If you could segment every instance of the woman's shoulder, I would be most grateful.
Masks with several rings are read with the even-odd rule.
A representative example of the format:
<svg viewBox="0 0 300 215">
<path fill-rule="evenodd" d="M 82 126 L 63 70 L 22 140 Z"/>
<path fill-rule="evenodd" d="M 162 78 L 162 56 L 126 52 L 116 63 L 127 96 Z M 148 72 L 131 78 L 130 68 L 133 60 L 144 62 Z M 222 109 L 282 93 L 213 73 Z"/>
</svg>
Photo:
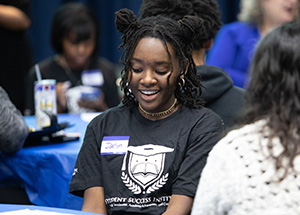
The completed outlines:
<svg viewBox="0 0 300 215">
<path fill-rule="evenodd" d="M 55 58 L 55 56 L 50 56 L 52 57 L 49 57 L 43 60 L 38 63 L 39 67 L 44 68 L 51 67 L 49 66 L 57 65 Z"/>
<path fill-rule="evenodd" d="M 252 36 L 253 34 L 256 35 L 258 34 L 258 30 L 257 27 L 254 23 L 250 23 L 238 21 L 237 21 L 235 22 L 234 22 L 226 24 L 220 29 L 219 34 L 229 34 L 234 35 L 237 37 L 241 36 L 242 37 Z"/>
<path fill-rule="evenodd" d="M 214 112 L 212 110 L 205 107 L 198 109 L 191 108 L 184 106 L 183 107 L 183 111 L 182 117 L 187 121 L 196 121 L 197 124 L 202 125 L 200 126 L 204 128 L 202 129 L 208 130 L 212 129 L 217 130 L 221 129 L 222 130 L 224 129 L 224 125 L 222 120 L 221 117 Z"/>
<path fill-rule="evenodd" d="M 223 29 L 235 31 L 243 30 L 247 30 L 255 28 L 257 28 L 257 26 L 253 23 L 244 22 L 240 21 L 234 21 L 236 22 L 232 22 L 224 25 L 222 28 Z"/>
<path fill-rule="evenodd" d="M 45 59 L 32 66 L 30 69 L 29 74 L 30 77 L 34 76 L 35 78 L 36 74 L 35 69 L 36 69 L 36 65 L 38 65 L 40 72 L 44 75 L 48 74 L 49 73 L 53 72 L 54 69 L 57 70 L 58 65 L 54 59 L 54 57 L 49 57 Z"/>
<path fill-rule="evenodd" d="M 230 170 L 234 165 L 234 168 L 242 168 L 241 164 L 249 159 L 255 160 L 261 157 L 260 150 L 259 140 L 261 140 L 261 135 L 260 130 L 264 122 L 260 121 L 252 124 L 244 125 L 229 132 L 216 144 L 210 153 L 208 158 L 209 162 L 213 162 L 217 160 L 221 163 L 224 163 L 221 165 L 227 166 Z"/>
<path fill-rule="evenodd" d="M 219 38 L 217 39 L 227 38 L 231 38 L 231 42 L 235 41 L 236 43 L 240 44 L 244 44 L 246 40 L 259 38 L 259 32 L 256 25 L 255 24 L 238 21 L 235 22 L 226 24 L 220 30 L 217 37 Z"/>
<path fill-rule="evenodd" d="M 186 110 L 190 110 L 186 112 L 191 114 L 195 116 L 196 115 L 199 117 L 197 118 L 202 118 L 206 119 L 210 118 L 211 119 L 221 120 L 220 116 L 210 109 L 205 107 L 199 108 L 191 108 L 184 106 L 186 109 Z"/>
<path fill-rule="evenodd" d="M 242 150 L 243 148 L 247 150 L 248 147 L 256 145 L 258 146 L 259 145 L 255 143 L 258 143 L 262 138 L 262 132 L 266 123 L 266 120 L 260 120 L 251 124 L 247 124 L 240 127 L 232 130 L 227 133 L 226 135 L 217 145 L 223 148 L 226 147 L 234 149 L 240 148 Z M 249 145 L 250 142 L 253 145 Z"/>
<path fill-rule="evenodd" d="M 62 69 L 62 67 L 56 62 L 55 57 L 56 56 L 52 56 L 50 57 L 49 57 L 37 63 L 37 66 L 38 64 L 40 70 L 43 75 L 49 74 L 53 74 L 53 72 L 57 71 L 59 67 L 60 68 Z M 35 64 L 31 69 L 31 70 L 35 70 Z"/>
</svg>

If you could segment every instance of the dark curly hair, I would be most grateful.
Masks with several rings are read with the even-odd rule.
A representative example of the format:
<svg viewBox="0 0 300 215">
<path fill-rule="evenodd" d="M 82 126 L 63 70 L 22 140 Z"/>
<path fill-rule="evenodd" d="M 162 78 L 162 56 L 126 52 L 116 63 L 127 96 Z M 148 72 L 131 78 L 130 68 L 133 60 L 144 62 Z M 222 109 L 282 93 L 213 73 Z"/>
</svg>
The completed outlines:
<svg viewBox="0 0 300 215">
<path fill-rule="evenodd" d="M 88 7 L 81 3 L 66 3 L 59 8 L 55 13 L 52 21 L 51 34 L 51 43 L 55 51 L 60 54 L 63 52 L 63 47 L 62 43 L 64 38 L 68 37 L 73 31 L 77 36 L 74 43 L 79 43 L 83 41 L 88 40 L 93 32 L 95 32 L 95 36 L 96 43 L 94 51 L 92 54 L 92 57 L 96 57 L 97 53 L 98 42 L 98 38 L 100 34 L 100 29 L 98 21 L 95 15 L 91 11 Z"/>
<path fill-rule="evenodd" d="M 201 32 L 200 30 L 196 31 L 197 36 L 193 39 L 193 48 L 197 50 L 203 48 L 204 43 L 210 40 L 215 38 L 216 35 L 222 24 L 220 20 L 220 13 L 219 6 L 216 0 L 188 0 L 190 1 L 182 0 L 143 0 L 140 9 L 139 14 L 141 19 L 148 17 L 160 15 L 168 17 L 177 20 L 177 21 L 181 19 L 186 15 L 198 16 L 203 19 L 205 28 Z"/>
<path fill-rule="evenodd" d="M 160 39 L 163 43 L 169 56 L 171 62 L 171 56 L 167 44 L 171 45 L 174 51 L 176 56 L 179 60 L 179 64 L 181 73 L 177 79 L 177 85 L 175 91 L 175 96 L 180 103 L 192 108 L 201 108 L 203 105 L 203 100 L 200 98 L 201 94 L 201 78 L 197 74 L 196 67 L 192 57 L 192 48 L 191 41 L 193 37 L 195 29 L 203 29 L 203 22 L 200 18 L 192 16 L 187 16 L 178 22 L 168 18 L 159 16 L 146 18 L 140 21 L 139 22 L 131 10 L 127 9 L 120 9 L 116 14 L 116 26 L 119 32 L 123 34 L 122 38 L 123 42 L 119 48 L 125 48 L 120 60 L 124 65 L 122 72 L 121 87 L 124 91 L 123 103 L 131 107 L 137 104 L 134 96 L 129 89 L 130 81 L 129 79 L 131 70 L 131 66 L 130 61 L 137 45 L 142 38 L 151 37 Z M 184 87 L 180 76 L 184 75 L 185 82 Z M 187 63 L 188 65 L 187 71 L 185 74 Z M 171 68 L 171 73 L 174 71 Z"/>
<path fill-rule="evenodd" d="M 285 176 L 290 167 L 293 168 L 293 162 L 295 158 L 300 152 L 300 61 L 300 26 L 292 23 L 289 23 L 277 28 L 264 37 L 259 43 L 255 53 L 251 68 L 251 79 L 249 87 L 246 92 L 246 107 L 248 107 L 244 119 L 244 123 L 251 123 L 261 119 L 267 119 L 267 127 L 270 129 L 268 138 L 269 140 L 268 147 L 272 156 L 276 162 L 276 169 L 285 169 Z M 273 153 L 272 149 L 273 144 L 272 139 L 278 137 L 283 148 L 283 150 L 278 156 Z M 289 162 L 289 168 L 285 168 L 284 162 L 286 158 Z"/>
</svg>

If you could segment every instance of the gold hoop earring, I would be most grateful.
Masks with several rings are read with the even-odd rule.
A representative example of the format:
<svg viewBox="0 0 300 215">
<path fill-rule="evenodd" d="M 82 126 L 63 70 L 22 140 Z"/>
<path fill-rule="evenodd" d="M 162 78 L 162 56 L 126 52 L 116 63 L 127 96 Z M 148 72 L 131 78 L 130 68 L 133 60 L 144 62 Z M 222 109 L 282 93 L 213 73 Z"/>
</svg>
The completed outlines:
<svg viewBox="0 0 300 215">
<path fill-rule="evenodd" d="M 185 80 L 183 76 L 181 79 L 182 83 L 182 87 L 185 86 Z"/>
</svg>

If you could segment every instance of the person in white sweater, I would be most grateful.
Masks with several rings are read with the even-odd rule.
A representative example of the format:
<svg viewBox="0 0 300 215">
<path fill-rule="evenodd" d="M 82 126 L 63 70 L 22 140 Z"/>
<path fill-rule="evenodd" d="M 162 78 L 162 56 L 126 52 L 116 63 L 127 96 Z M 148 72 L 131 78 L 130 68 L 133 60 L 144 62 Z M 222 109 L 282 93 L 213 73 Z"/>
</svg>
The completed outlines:
<svg viewBox="0 0 300 215">
<path fill-rule="evenodd" d="M 300 95 L 300 25 L 289 23 L 273 30 L 260 41 L 256 50 L 253 62 L 251 66 L 251 79 L 249 87 L 246 93 L 246 104 L 247 110 L 242 120 L 242 126 L 228 133 L 211 151 L 201 177 L 193 204 L 192 215 L 262 215 L 300 215 L 300 209 Z"/>
</svg>

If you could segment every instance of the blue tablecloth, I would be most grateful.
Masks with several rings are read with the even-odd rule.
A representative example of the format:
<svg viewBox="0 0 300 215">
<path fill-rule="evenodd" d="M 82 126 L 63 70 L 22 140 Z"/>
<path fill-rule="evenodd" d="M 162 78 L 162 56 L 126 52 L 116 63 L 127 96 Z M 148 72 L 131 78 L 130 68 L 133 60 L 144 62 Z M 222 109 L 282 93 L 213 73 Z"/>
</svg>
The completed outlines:
<svg viewBox="0 0 300 215">
<path fill-rule="evenodd" d="M 76 141 L 61 143 L 54 143 L 47 145 L 25 147 L 19 151 L 12 155 L 0 154 L 0 181 L 1 185 L 6 183 L 8 184 L 12 181 L 19 181 L 24 187 L 28 195 L 30 201 L 35 205 L 74 209 L 81 209 L 83 199 L 75 196 L 68 193 L 69 184 L 72 176 L 73 170 L 78 153 L 81 147 L 88 122 L 83 120 L 80 114 L 58 114 L 58 123 L 64 122 L 68 122 L 75 125 L 73 127 L 65 129 L 65 133 L 80 133 L 80 139 Z M 34 116 L 25 117 L 26 124 L 31 127 L 35 127 L 35 118 Z"/>
<path fill-rule="evenodd" d="M 26 209 L 33 210 L 48 211 L 60 213 L 71 214 L 78 215 L 76 214 L 85 215 L 92 215 L 96 213 L 92 213 L 81 211 L 79 211 L 67 209 L 54 208 L 38 206 L 28 205 L 20 205 L 4 204 L 0 204 L 0 212 L 4 212 L 22 210 Z"/>
</svg>

